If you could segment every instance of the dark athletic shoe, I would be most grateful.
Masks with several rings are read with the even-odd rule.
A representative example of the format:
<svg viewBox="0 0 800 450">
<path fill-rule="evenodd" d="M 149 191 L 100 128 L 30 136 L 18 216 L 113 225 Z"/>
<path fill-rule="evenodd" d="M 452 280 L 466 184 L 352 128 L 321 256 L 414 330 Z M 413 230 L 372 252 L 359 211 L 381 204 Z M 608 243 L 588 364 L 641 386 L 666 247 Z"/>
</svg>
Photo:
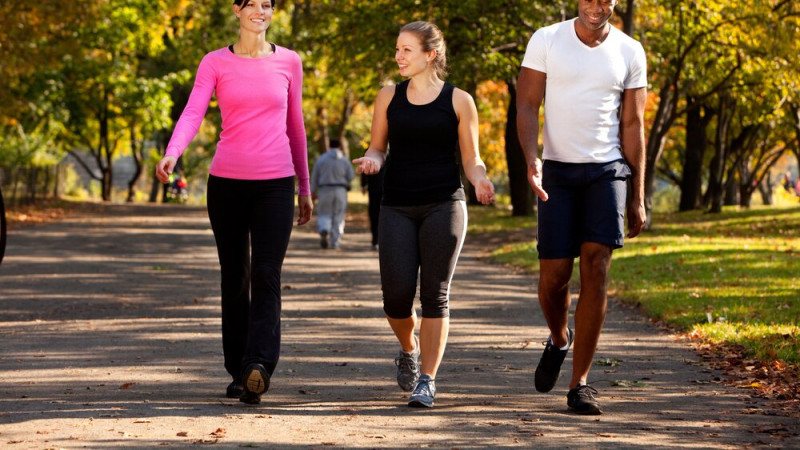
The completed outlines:
<svg viewBox="0 0 800 450">
<path fill-rule="evenodd" d="M 395 363 L 397 367 L 397 383 L 406 392 L 412 391 L 415 387 L 419 376 L 419 358 L 420 352 L 418 339 L 415 337 L 416 348 L 410 353 L 406 353 L 401 350 L 395 359 Z"/>
<path fill-rule="evenodd" d="M 549 392 L 553 388 L 557 381 L 560 373 L 561 366 L 566 356 L 573 341 L 574 335 L 572 330 L 567 327 L 568 343 L 568 347 L 566 351 L 561 349 L 553 345 L 550 338 L 546 343 L 545 349 L 542 355 L 535 372 L 535 387 L 538 392 Z"/>
<path fill-rule="evenodd" d="M 270 382 L 270 376 L 262 364 L 252 363 L 245 368 L 242 378 L 244 383 L 245 390 L 256 394 L 262 394 L 268 390 Z"/>
<path fill-rule="evenodd" d="M 233 381 L 226 387 L 226 398 L 240 398 L 244 393 L 244 387 L 240 381 Z"/>
<path fill-rule="evenodd" d="M 586 415 L 602 415 L 598 401 L 594 398 L 594 394 L 597 394 L 597 390 L 588 385 L 579 385 L 579 386 L 569 391 L 567 395 L 567 404 L 570 409 L 577 414 Z"/>
<path fill-rule="evenodd" d="M 245 391 L 241 397 L 240 396 L 239 401 L 248 404 L 259 404 L 261 401 L 261 395 L 259 394 L 253 394 L 255 393 Z"/>
<path fill-rule="evenodd" d="M 431 379 L 429 375 L 425 374 L 420 376 L 412 393 L 407 406 L 414 407 L 423 407 L 432 408 L 434 404 L 434 399 L 436 391 L 435 380 Z"/>
<path fill-rule="evenodd" d="M 327 231 L 324 231 L 320 232 L 320 244 L 321 248 L 326 249 L 327 249 L 329 244 L 328 241 L 328 233 Z"/>
</svg>

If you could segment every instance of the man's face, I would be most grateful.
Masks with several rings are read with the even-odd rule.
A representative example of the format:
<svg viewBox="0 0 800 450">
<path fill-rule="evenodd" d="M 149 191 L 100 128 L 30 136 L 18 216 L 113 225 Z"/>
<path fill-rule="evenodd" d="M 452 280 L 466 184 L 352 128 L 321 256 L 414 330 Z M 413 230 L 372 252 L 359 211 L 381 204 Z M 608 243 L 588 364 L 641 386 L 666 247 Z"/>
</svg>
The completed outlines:
<svg viewBox="0 0 800 450">
<path fill-rule="evenodd" d="M 582 26 L 590 30 L 599 30 L 605 27 L 613 13 L 614 8 L 618 0 L 578 0 L 578 19 Z"/>
</svg>

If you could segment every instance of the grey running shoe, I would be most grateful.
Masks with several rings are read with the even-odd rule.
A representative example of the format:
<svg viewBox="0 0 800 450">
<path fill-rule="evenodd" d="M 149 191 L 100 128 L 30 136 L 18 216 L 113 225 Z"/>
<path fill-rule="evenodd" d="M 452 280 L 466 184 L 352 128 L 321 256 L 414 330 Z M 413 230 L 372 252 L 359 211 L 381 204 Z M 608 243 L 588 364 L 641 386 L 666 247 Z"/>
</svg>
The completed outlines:
<svg viewBox="0 0 800 450">
<path fill-rule="evenodd" d="M 419 358 L 420 352 L 418 339 L 415 337 L 416 348 L 410 353 L 400 351 L 398 357 L 395 358 L 395 363 L 397 367 L 397 383 L 404 391 L 408 392 L 413 390 L 419 377 Z"/>
<path fill-rule="evenodd" d="M 553 388 L 557 381 L 560 373 L 560 369 L 563 362 L 573 341 L 574 335 L 572 330 L 567 327 L 568 342 L 568 346 L 567 350 L 562 350 L 551 343 L 551 338 L 546 343 L 545 349 L 536 369 L 535 374 L 535 387 L 538 392 L 549 392 Z"/>
<path fill-rule="evenodd" d="M 592 394 L 597 394 L 597 390 L 587 385 L 580 385 L 569 391 L 567 395 L 567 406 L 575 413 L 583 415 L 598 415 L 602 414 L 599 404 Z"/>
<path fill-rule="evenodd" d="M 423 407 L 432 408 L 434 404 L 434 399 L 436 391 L 435 382 L 429 375 L 424 374 L 419 377 L 415 388 L 409 398 L 408 406 L 413 407 Z"/>
</svg>

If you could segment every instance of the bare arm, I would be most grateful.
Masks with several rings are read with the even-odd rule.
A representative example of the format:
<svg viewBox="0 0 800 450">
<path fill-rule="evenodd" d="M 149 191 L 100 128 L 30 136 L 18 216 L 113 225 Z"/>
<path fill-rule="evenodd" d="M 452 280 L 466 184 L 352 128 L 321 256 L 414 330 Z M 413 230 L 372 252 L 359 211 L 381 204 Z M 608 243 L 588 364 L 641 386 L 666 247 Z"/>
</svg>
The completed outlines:
<svg viewBox="0 0 800 450">
<path fill-rule="evenodd" d="M 460 151 L 462 166 L 467 177 L 475 188 L 478 201 L 485 205 L 494 202 L 494 186 L 486 176 L 486 167 L 480 156 L 479 149 L 479 126 L 478 113 L 473 98 L 465 91 L 456 88 L 453 95 L 453 105 L 459 121 L 458 131 Z"/>
<path fill-rule="evenodd" d="M 521 70 L 517 85 L 517 121 L 518 135 L 528 166 L 528 180 L 535 194 L 544 201 L 548 200 L 548 195 L 543 189 L 541 183 L 541 161 L 538 156 L 539 116 L 539 110 L 544 99 L 546 83 L 546 73 L 523 67 Z"/>
<path fill-rule="evenodd" d="M 388 106 L 394 94 L 395 86 L 388 86 L 381 89 L 376 98 L 373 111 L 373 115 L 371 131 L 371 141 L 369 147 L 362 158 L 353 159 L 352 163 L 358 165 L 357 172 L 359 173 L 374 174 L 379 172 L 385 160 L 386 152 L 388 144 L 388 127 L 387 112 Z"/>
<path fill-rule="evenodd" d="M 632 197 L 628 205 L 628 232 L 627 237 L 632 238 L 640 233 L 644 225 L 646 217 L 644 198 L 645 159 L 644 116 L 646 101 L 646 88 L 636 88 L 638 89 L 625 90 L 622 95 L 621 138 L 623 155 L 632 171 Z"/>
</svg>

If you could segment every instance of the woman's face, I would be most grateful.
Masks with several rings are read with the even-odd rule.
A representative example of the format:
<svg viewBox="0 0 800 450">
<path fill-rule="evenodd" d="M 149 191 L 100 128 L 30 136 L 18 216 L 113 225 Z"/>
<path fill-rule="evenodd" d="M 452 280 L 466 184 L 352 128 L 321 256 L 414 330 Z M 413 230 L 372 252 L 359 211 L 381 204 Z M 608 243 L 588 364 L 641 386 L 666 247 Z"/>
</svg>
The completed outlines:
<svg viewBox="0 0 800 450">
<path fill-rule="evenodd" d="M 424 52 L 420 38 L 416 34 L 408 32 L 401 32 L 397 39 L 395 59 L 398 64 L 401 76 L 410 77 L 425 71 L 428 67 L 428 63 L 436 56 L 434 51 Z"/>
<path fill-rule="evenodd" d="M 234 5 L 233 10 L 240 22 L 240 28 L 256 33 L 261 33 L 266 31 L 270 24 L 273 13 L 274 12 L 270 0 L 245 0 L 241 7 Z"/>
</svg>

